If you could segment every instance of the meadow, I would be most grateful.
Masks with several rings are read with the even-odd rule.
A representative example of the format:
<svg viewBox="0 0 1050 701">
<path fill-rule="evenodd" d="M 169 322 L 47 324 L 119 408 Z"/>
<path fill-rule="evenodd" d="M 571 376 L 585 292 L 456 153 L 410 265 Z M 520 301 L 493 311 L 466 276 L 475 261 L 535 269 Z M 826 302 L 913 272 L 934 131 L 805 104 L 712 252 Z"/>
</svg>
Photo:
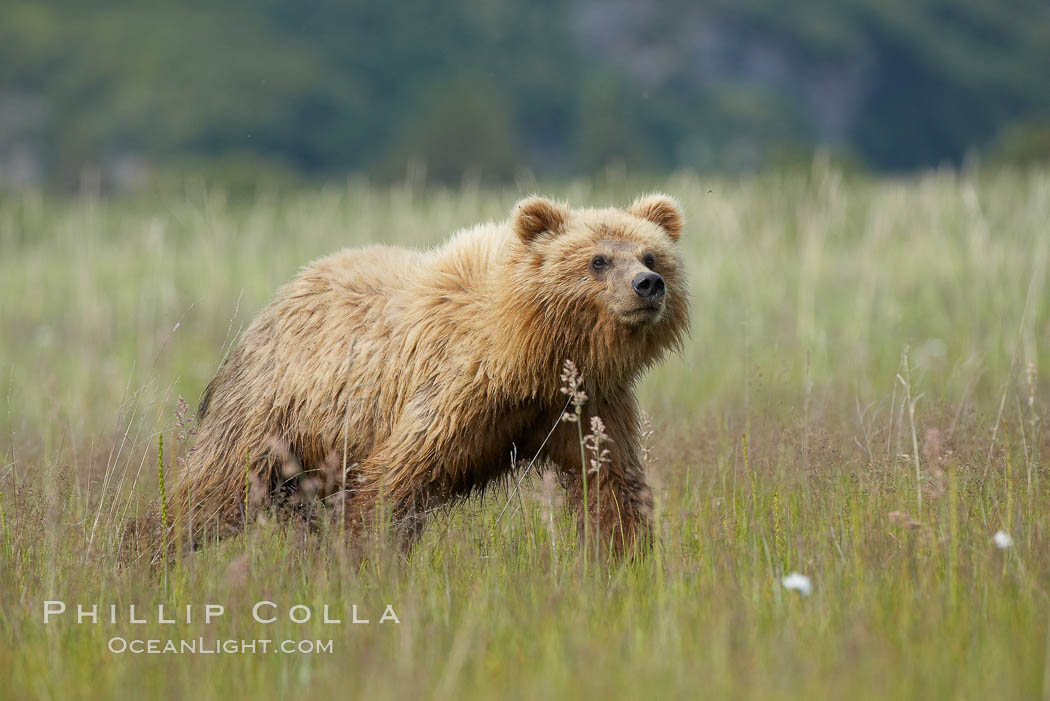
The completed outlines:
<svg viewBox="0 0 1050 701">
<path fill-rule="evenodd" d="M 0 679 L 0 698 L 673 698 L 1037 698 L 1050 696 L 1050 435 L 1047 410 L 1050 403 L 1050 170 L 974 170 L 891 179 L 844 173 L 818 159 L 805 171 L 731 179 L 678 175 L 656 181 L 613 171 L 570 183 L 442 189 L 411 180 L 384 188 L 355 180 L 310 190 L 232 195 L 194 181 L 130 198 L 61 198 L 33 193 L 0 195 Z M 651 419 L 647 461 L 657 496 L 657 544 L 651 553 L 621 562 L 583 556 L 557 489 L 537 477 L 438 514 L 407 557 L 377 539 L 363 560 L 346 556 L 337 528 L 259 523 L 237 537 L 157 566 L 120 559 L 122 524 L 158 496 L 161 471 L 170 479 L 189 443 L 179 397 L 192 409 L 230 344 L 278 286 L 314 257 L 369 241 L 432 246 L 462 226 L 505 216 L 516 199 L 535 190 L 581 205 L 625 204 L 654 188 L 677 196 L 689 219 L 681 244 L 692 287 L 692 331 L 684 349 L 643 378 L 639 396 Z M 305 654 L 140 654 L 110 652 L 112 639 L 331 641 L 331 650 Z M 260 599 L 276 603 L 277 622 L 257 624 L 250 611 Z M 100 604 L 100 623 L 75 623 L 75 604 Z M 64 600 L 72 610 L 44 624 L 46 600 Z M 809 577 L 809 594 L 782 585 L 791 572 Z M 203 605 L 225 605 L 225 615 L 205 624 Z M 157 605 L 180 611 L 175 624 L 159 623 Z M 311 607 L 309 623 L 288 620 L 295 605 Z M 377 623 L 389 603 L 401 623 Z M 367 625 L 350 624 L 354 603 Z M 325 604 L 340 624 L 322 622 Z M 131 623 L 130 605 L 148 622 Z M 158 471 L 158 437 L 166 448 Z"/>
</svg>

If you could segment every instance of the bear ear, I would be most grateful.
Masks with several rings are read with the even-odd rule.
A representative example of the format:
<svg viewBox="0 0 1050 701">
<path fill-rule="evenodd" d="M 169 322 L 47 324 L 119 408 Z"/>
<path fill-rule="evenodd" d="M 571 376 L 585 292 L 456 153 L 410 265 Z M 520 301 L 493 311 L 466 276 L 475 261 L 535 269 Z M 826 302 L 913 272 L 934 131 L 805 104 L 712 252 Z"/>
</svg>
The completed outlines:
<svg viewBox="0 0 1050 701">
<path fill-rule="evenodd" d="M 569 211 L 563 206 L 548 199 L 536 196 L 532 196 L 519 201 L 515 206 L 512 213 L 513 227 L 516 233 L 523 242 L 528 242 L 538 235 L 544 232 L 558 233 L 569 217 Z"/>
<path fill-rule="evenodd" d="M 678 204 L 672 197 L 661 194 L 654 194 L 638 198 L 626 211 L 630 214 L 645 219 L 663 228 L 672 239 L 677 241 L 684 226 L 684 217 Z"/>
</svg>

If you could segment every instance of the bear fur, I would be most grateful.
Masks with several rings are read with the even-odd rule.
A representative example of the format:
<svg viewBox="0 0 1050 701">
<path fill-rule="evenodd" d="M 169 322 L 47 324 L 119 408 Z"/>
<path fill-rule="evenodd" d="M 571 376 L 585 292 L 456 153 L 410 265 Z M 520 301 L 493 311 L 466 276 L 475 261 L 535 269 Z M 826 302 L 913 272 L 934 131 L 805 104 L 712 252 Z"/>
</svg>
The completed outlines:
<svg viewBox="0 0 1050 701">
<path fill-rule="evenodd" d="M 618 549 L 651 539 L 652 499 L 641 457 L 639 412 L 633 387 L 642 372 L 680 344 L 688 324 L 688 290 L 677 245 L 684 221 L 678 205 L 666 195 L 638 198 L 628 209 L 578 209 L 536 196 L 517 203 L 508 220 L 463 230 L 437 249 L 425 251 L 386 246 L 347 249 L 309 264 L 296 279 L 280 289 L 242 336 L 202 395 L 196 441 L 171 498 L 196 535 L 232 533 L 246 522 L 246 478 L 255 502 L 288 503 L 307 495 L 340 505 L 350 533 L 358 533 L 382 505 L 407 538 L 419 532 L 426 514 L 512 474 L 511 451 L 528 461 L 537 455 L 557 471 L 574 507 Z M 604 421 L 609 459 L 588 481 L 588 508 L 582 508 L 584 489 L 577 427 L 560 419 L 568 407 L 562 374 L 566 359 L 574 362 L 583 378 L 583 432 L 588 434 L 592 415 Z M 662 277 L 663 296 L 646 297 L 632 286 L 652 271 Z"/>
</svg>

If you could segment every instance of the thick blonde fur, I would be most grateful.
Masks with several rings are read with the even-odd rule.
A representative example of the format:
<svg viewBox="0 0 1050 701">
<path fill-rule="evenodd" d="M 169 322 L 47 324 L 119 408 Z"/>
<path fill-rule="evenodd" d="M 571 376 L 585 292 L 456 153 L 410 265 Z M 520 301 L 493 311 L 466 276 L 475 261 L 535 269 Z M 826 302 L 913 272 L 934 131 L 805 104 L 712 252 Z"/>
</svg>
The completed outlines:
<svg viewBox="0 0 1050 701">
<path fill-rule="evenodd" d="M 384 246 L 345 250 L 309 264 L 295 280 L 281 288 L 244 334 L 204 393 L 199 413 L 199 431 L 172 502 L 193 505 L 181 518 L 191 518 L 193 532 L 228 533 L 244 523 L 246 477 L 273 503 L 296 492 L 304 476 L 317 475 L 312 491 L 319 497 L 342 497 L 351 534 L 384 503 L 407 534 L 417 533 L 426 512 L 491 484 L 511 471 L 511 451 L 527 459 L 538 453 L 558 468 L 574 504 L 581 506 L 580 448 L 575 426 L 561 424 L 543 444 L 567 404 L 559 374 L 566 358 L 578 365 L 588 397 L 583 418 L 600 415 L 611 439 L 609 462 L 602 468 L 600 496 L 593 486 L 588 501 L 601 505 L 602 515 L 591 513 L 609 539 L 622 545 L 650 537 L 652 500 L 640 456 L 638 411 L 633 387 L 641 372 L 679 344 L 688 324 L 688 294 L 676 243 L 683 217 L 672 199 L 654 194 L 625 209 L 575 209 L 537 197 L 520 202 L 508 220 L 460 231 L 441 247 L 427 252 Z M 657 308 L 637 309 L 640 300 L 630 281 L 649 261 L 667 289 Z M 599 254 L 607 262 L 597 271 L 591 264 Z M 298 463 L 297 475 L 288 474 L 288 459 Z"/>
</svg>

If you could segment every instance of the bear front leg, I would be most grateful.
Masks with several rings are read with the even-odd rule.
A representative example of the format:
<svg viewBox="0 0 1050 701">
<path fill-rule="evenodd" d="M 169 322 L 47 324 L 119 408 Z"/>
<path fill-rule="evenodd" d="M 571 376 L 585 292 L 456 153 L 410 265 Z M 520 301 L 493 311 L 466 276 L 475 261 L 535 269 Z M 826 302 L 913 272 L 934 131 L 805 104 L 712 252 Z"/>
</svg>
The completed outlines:
<svg viewBox="0 0 1050 701">
<path fill-rule="evenodd" d="M 595 455 L 590 438 L 581 453 L 580 433 L 575 423 L 564 422 L 556 429 L 546 453 L 558 467 L 562 484 L 566 487 L 570 503 L 578 510 L 581 538 L 585 527 L 591 535 L 600 534 L 602 546 L 619 555 L 638 547 L 651 546 L 653 539 L 653 499 L 641 458 L 641 439 L 638 409 L 633 394 L 627 393 L 614 400 L 587 402 L 580 423 L 585 438 L 592 434 L 592 417 L 598 416 L 604 425 L 605 439 L 599 442 L 598 450 L 609 453 L 596 471 L 593 465 Z M 584 508 L 584 485 L 586 485 L 586 508 Z M 582 466 L 586 461 L 586 481 Z"/>
<path fill-rule="evenodd" d="M 441 488 L 438 457 L 445 449 L 438 437 L 443 434 L 418 428 L 427 424 L 409 418 L 398 422 L 393 433 L 373 449 L 354 471 L 348 486 L 346 517 L 347 534 L 353 540 L 365 535 L 385 530 L 387 526 L 403 551 L 409 550 L 423 530 L 427 516 L 448 500 Z"/>
<path fill-rule="evenodd" d="M 402 552 L 407 552 L 421 534 L 429 511 L 427 494 L 419 486 L 390 470 L 391 465 L 398 464 L 390 461 L 389 451 L 379 451 L 361 464 L 354 476 L 356 484 L 347 488 L 346 531 L 352 542 L 364 536 L 390 530 Z"/>
</svg>

